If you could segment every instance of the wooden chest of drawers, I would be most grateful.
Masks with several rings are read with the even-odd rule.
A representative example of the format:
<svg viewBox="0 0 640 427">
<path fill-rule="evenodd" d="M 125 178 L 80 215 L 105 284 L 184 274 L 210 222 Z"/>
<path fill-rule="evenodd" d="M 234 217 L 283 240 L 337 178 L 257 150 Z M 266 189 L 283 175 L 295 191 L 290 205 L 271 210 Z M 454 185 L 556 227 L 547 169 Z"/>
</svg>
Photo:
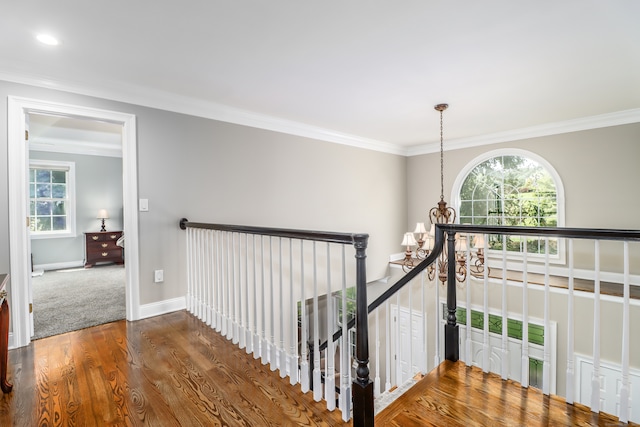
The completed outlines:
<svg viewBox="0 0 640 427">
<path fill-rule="evenodd" d="M 121 237 L 123 231 L 112 231 L 110 232 L 93 232 L 85 233 L 85 268 L 91 267 L 98 262 L 114 262 L 120 264 L 124 264 L 123 252 L 123 248 L 116 245 L 116 241 Z"/>
</svg>

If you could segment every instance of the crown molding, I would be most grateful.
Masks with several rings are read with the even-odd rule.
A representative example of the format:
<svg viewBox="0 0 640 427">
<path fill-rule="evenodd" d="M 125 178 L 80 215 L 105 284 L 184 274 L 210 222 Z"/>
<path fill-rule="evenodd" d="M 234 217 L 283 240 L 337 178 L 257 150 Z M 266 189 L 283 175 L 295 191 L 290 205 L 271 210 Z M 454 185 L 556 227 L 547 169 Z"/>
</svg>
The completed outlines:
<svg viewBox="0 0 640 427">
<path fill-rule="evenodd" d="M 611 113 L 552 123 L 480 136 L 447 140 L 445 151 L 481 146 L 526 139 L 560 134 L 621 125 L 640 122 L 640 108 Z M 408 157 L 439 152 L 440 146 L 439 141 L 427 144 L 409 147 L 405 153 Z"/>
<path fill-rule="evenodd" d="M 87 140 L 78 139 L 70 140 L 66 140 L 54 138 L 43 138 L 41 137 L 29 142 L 29 150 L 34 151 L 73 154 L 87 155 L 109 157 L 122 157 L 122 147 L 118 145 L 102 143 L 97 143 Z"/>
<path fill-rule="evenodd" d="M 121 83 L 116 86 L 90 83 L 81 84 L 52 79 L 41 75 L 4 72 L 0 69 L 0 80 L 63 91 L 189 115 L 314 139 L 370 150 L 409 157 L 439 152 L 439 141 L 410 147 L 339 132 L 302 123 L 283 119 L 193 98 L 177 95 L 162 91 Z M 640 108 L 546 124 L 491 134 L 455 139 L 446 141 L 446 151 L 579 131 L 640 122 Z"/>
<path fill-rule="evenodd" d="M 406 148 L 399 145 L 335 131 L 302 123 L 279 118 L 202 100 L 173 94 L 167 92 L 121 83 L 111 87 L 103 84 L 77 84 L 37 75 L 7 73 L 0 70 L 0 80 L 63 91 L 141 106 L 184 114 L 230 123 L 314 139 L 391 154 L 406 155 Z"/>
</svg>

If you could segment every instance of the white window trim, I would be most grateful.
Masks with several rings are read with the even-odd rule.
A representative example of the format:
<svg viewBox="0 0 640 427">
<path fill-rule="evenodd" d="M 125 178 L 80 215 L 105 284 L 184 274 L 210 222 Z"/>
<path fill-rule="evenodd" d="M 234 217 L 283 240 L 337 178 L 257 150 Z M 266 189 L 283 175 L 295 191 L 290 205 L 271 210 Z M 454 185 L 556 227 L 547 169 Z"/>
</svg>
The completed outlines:
<svg viewBox="0 0 640 427">
<path fill-rule="evenodd" d="M 67 218 L 68 230 L 64 231 L 53 231 L 36 233 L 30 232 L 29 235 L 32 240 L 40 239 L 61 238 L 73 238 L 77 236 L 76 229 L 76 206 L 75 183 L 75 162 L 65 161 L 60 161 L 37 159 L 29 159 L 29 167 L 49 168 L 54 169 L 68 169 L 67 193 L 69 202 L 67 208 Z"/>
<path fill-rule="evenodd" d="M 552 177 L 556 186 L 557 215 L 558 227 L 565 227 L 565 201 L 564 186 L 560 176 L 552 165 L 544 158 L 532 152 L 526 150 L 515 148 L 503 148 L 486 152 L 474 158 L 463 167 L 458 174 L 453 184 L 451 198 L 453 207 L 459 212 L 461 204 L 460 195 L 460 191 L 465 179 L 472 170 L 483 162 L 495 157 L 506 156 L 519 156 L 528 158 L 538 163 L 545 168 Z M 565 239 L 558 239 L 558 255 L 549 255 L 550 263 L 557 264 L 566 264 L 566 248 Z M 527 261 L 536 262 L 544 262 L 544 254 L 528 254 Z M 487 254 L 487 258 L 502 258 L 502 251 L 489 250 Z M 507 252 L 507 259 L 520 260 L 524 257 L 521 253 Z M 459 217 L 455 220 L 459 223 Z"/>
</svg>

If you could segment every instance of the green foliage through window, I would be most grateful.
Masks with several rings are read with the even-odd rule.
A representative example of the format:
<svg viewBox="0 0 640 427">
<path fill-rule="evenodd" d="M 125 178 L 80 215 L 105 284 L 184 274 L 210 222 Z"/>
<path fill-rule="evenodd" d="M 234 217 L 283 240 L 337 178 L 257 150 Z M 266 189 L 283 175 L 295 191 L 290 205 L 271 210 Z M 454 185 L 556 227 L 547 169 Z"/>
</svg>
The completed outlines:
<svg viewBox="0 0 640 427">
<path fill-rule="evenodd" d="M 529 323 L 528 337 L 528 341 L 533 344 L 544 345 L 544 326 Z M 515 319 L 507 319 L 507 326 L 508 336 L 511 338 L 522 340 L 523 328 L 523 322 Z M 489 332 L 502 335 L 502 317 L 498 315 L 489 314 Z M 471 326 L 475 329 L 484 330 L 484 313 L 480 311 L 471 310 Z M 457 307 L 456 314 L 457 324 L 466 325 L 467 317 L 467 308 Z M 446 319 L 446 305 L 443 303 L 443 318 Z"/>
<path fill-rule="evenodd" d="M 460 223 L 466 224 L 485 225 L 551 227 L 558 227 L 558 212 L 557 191 L 554 179 L 544 166 L 535 161 L 525 157 L 516 155 L 504 155 L 491 158 L 474 167 L 465 178 L 460 190 Z M 525 244 L 529 253 L 545 253 L 544 240 L 538 238 L 511 236 L 490 235 L 488 243 L 488 248 L 501 251 L 506 242 L 507 251 L 522 252 Z M 549 254 L 558 254 L 557 240 L 549 239 Z"/>
</svg>

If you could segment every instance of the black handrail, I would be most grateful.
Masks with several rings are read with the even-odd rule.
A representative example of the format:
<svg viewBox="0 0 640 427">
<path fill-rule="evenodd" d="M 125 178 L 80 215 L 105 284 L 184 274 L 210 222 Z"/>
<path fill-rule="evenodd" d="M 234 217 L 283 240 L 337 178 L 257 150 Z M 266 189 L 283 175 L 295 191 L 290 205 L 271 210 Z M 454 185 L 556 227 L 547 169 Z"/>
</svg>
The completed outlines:
<svg viewBox="0 0 640 427">
<path fill-rule="evenodd" d="M 261 235 L 267 235 L 277 237 L 282 237 L 294 239 L 307 240 L 346 244 L 354 244 L 356 233 L 345 233 L 290 229 L 250 226 L 218 224 L 191 222 L 186 218 L 182 218 L 179 223 L 180 228 L 184 230 L 188 227 L 204 229 L 218 230 L 222 231 Z"/>
<path fill-rule="evenodd" d="M 466 224 L 442 224 L 436 226 L 441 228 L 446 232 L 475 234 L 512 235 L 525 235 L 532 236 L 603 240 L 627 240 L 640 241 L 640 230 L 610 229 L 582 228 L 552 227 L 502 226 L 489 226 Z"/>
</svg>

